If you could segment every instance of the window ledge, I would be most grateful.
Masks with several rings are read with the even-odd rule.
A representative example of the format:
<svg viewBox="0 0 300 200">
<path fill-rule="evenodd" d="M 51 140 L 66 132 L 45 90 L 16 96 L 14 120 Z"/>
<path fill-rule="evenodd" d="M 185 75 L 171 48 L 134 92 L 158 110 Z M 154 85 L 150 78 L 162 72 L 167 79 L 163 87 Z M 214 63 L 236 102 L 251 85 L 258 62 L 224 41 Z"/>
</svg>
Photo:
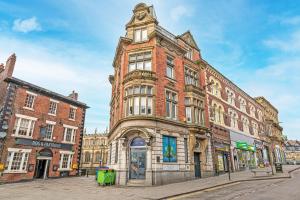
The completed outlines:
<svg viewBox="0 0 300 200">
<path fill-rule="evenodd" d="M 24 105 L 23 109 L 34 111 L 34 109 L 33 108 L 25 107 Z"/>
<path fill-rule="evenodd" d="M 25 136 L 12 134 L 11 136 L 13 137 L 20 138 L 24 138 L 33 139 L 33 137 L 31 136 Z"/>
<path fill-rule="evenodd" d="M 19 174 L 23 173 L 21 174 L 26 173 L 28 172 L 23 170 L 16 171 L 18 170 L 4 170 L 4 172 L 2 173 L 8 174 L 12 173 L 13 174 L 21 173 Z"/>
<path fill-rule="evenodd" d="M 72 171 L 72 169 L 64 168 L 58 168 L 58 171 Z"/>
<path fill-rule="evenodd" d="M 73 144 L 73 145 L 77 143 L 74 142 L 62 141 L 61 143 L 69 144 Z"/>
<path fill-rule="evenodd" d="M 173 78 L 166 76 L 165 76 L 169 81 L 173 82 L 177 82 L 177 80 Z"/>
<path fill-rule="evenodd" d="M 53 139 L 45 139 L 44 137 L 43 141 L 53 142 Z"/>
<path fill-rule="evenodd" d="M 48 115 L 52 116 L 56 116 L 56 114 L 48 113 Z"/>
<path fill-rule="evenodd" d="M 69 118 L 68 119 L 68 120 L 73 121 L 75 121 L 75 119 Z"/>
<path fill-rule="evenodd" d="M 149 39 L 145 40 L 137 41 L 133 41 L 132 45 L 133 44 L 140 44 L 145 43 L 149 41 Z"/>
</svg>

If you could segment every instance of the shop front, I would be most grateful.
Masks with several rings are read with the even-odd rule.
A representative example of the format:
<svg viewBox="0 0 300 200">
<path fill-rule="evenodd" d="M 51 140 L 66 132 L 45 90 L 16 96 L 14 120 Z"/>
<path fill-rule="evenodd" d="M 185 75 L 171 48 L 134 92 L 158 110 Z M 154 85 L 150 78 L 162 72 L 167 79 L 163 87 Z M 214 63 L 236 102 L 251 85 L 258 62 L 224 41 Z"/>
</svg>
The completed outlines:
<svg viewBox="0 0 300 200">
<path fill-rule="evenodd" d="M 231 153 L 233 158 L 232 163 L 233 161 L 233 168 L 236 172 L 237 171 L 256 168 L 257 166 L 257 156 L 255 143 L 255 139 L 254 138 L 238 132 L 230 131 L 231 145 Z"/>
<path fill-rule="evenodd" d="M 261 141 L 259 140 L 255 140 L 256 155 L 257 159 L 257 163 L 258 167 L 262 168 L 264 167 L 268 167 L 270 164 L 269 153 L 269 148 L 266 142 Z"/>
<path fill-rule="evenodd" d="M 218 142 L 214 143 L 215 155 L 216 170 L 217 174 L 221 174 L 227 172 L 228 172 L 230 160 L 230 146 L 229 144 L 217 143 Z"/>
<path fill-rule="evenodd" d="M 239 170 L 251 169 L 256 168 L 256 151 L 255 146 L 251 145 L 246 142 L 242 141 L 237 141 L 236 144 L 236 153 L 237 157 L 238 165 Z"/>
</svg>

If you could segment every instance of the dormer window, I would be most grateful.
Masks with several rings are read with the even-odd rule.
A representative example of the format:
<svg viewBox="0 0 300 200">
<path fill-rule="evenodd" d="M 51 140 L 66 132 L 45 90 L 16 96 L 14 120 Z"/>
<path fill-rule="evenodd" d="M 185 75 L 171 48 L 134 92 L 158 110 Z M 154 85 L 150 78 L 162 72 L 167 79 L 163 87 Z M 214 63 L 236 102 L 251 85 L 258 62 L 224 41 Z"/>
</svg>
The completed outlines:
<svg viewBox="0 0 300 200">
<path fill-rule="evenodd" d="M 192 56 L 193 52 L 192 54 L 192 49 L 188 49 L 185 55 L 185 57 L 191 60 L 192 60 Z"/>
<path fill-rule="evenodd" d="M 142 42 L 147 40 L 148 38 L 147 33 L 147 29 L 145 28 L 141 28 L 139 29 L 135 29 L 134 34 L 134 42 Z"/>
</svg>

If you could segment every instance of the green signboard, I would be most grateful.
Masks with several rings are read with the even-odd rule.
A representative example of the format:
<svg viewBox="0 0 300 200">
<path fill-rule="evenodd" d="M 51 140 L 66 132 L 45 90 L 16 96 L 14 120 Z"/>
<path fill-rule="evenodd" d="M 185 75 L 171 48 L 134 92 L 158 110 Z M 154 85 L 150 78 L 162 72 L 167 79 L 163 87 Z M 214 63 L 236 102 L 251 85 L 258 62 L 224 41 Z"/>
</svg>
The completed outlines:
<svg viewBox="0 0 300 200">
<path fill-rule="evenodd" d="M 257 151 L 256 150 L 255 146 L 252 145 L 248 145 L 248 150 L 253 152 Z"/>
<path fill-rule="evenodd" d="M 238 141 L 237 143 L 236 141 L 236 148 L 239 149 L 246 150 L 247 151 L 251 151 L 255 152 L 256 150 L 255 146 L 247 144 L 247 142 Z"/>
<path fill-rule="evenodd" d="M 236 147 L 237 149 L 248 150 L 248 144 L 245 142 L 236 142 Z"/>
</svg>

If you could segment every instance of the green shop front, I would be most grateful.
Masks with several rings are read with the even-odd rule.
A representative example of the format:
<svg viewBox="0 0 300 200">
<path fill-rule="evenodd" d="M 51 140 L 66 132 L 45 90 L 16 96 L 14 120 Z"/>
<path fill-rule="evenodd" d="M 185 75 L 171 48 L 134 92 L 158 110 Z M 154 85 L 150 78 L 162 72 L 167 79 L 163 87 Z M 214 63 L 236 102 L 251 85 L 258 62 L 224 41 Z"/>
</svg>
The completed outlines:
<svg viewBox="0 0 300 200">
<path fill-rule="evenodd" d="M 255 139 L 249 136 L 244 134 L 231 131 L 230 133 L 231 139 L 231 148 L 233 160 L 232 159 L 234 170 L 237 171 L 256 168 L 257 166 L 256 148 L 254 143 Z"/>
</svg>

